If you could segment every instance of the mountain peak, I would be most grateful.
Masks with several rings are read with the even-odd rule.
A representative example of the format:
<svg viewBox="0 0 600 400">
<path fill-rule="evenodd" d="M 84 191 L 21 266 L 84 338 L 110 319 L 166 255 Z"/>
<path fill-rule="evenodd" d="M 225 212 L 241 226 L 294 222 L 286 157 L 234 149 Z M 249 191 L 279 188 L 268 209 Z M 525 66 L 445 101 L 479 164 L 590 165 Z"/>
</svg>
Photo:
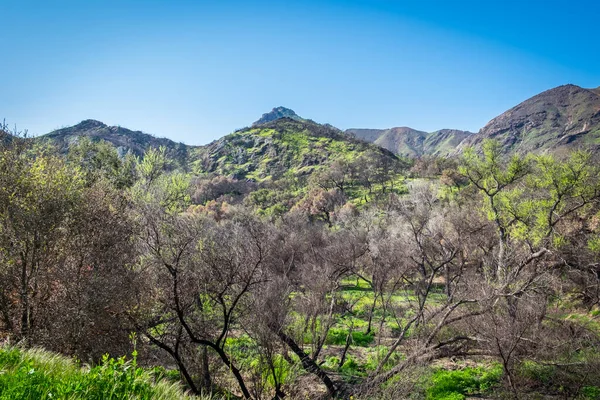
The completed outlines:
<svg viewBox="0 0 600 400">
<path fill-rule="evenodd" d="M 104 128 L 108 126 L 100 121 L 92 119 L 87 119 L 82 121 L 78 124 L 74 126 L 78 128 L 79 129 L 85 129 Z"/>
<path fill-rule="evenodd" d="M 289 118 L 300 121 L 304 121 L 304 119 L 299 116 L 292 110 L 282 106 L 273 108 L 270 112 L 262 114 L 261 118 L 254 122 L 252 126 L 260 125 L 283 118 Z"/>
</svg>

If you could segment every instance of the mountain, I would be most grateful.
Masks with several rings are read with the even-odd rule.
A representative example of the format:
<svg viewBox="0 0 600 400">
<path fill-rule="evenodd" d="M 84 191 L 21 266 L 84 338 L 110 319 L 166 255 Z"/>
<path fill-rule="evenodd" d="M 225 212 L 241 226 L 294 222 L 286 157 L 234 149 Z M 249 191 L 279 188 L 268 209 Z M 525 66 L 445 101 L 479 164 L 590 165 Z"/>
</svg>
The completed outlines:
<svg viewBox="0 0 600 400">
<path fill-rule="evenodd" d="M 278 176 L 288 169 L 304 174 L 316 166 L 322 166 L 336 158 L 376 151 L 376 146 L 365 144 L 370 142 L 386 150 L 400 156 L 417 157 L 425 155 L 443 156 L 460 154 L 468 146 L 479 147 L 484 139 L 496 139 L 503 145 L 504 153 L 563 153 L 572 149 L 585 148 L 594 151 L 600 150 L 600 88 L 586 89 L 573 85 L 564 85 L 541 93 L 521 103 L 493 119 L 477 133 L 459 130 L 444 129 L 430 133 L 406 127 L 383 129 L 349 129 L 344 132 L 328 124 L 318 124 L 311 120 L 302 118 L 289 108 L 277 107 L 266 113 L 249 127 L 235 132 L 205 146 L 195 147 L 116 126 L 108 126 L 96 120 L 86 120 L 74 126 L 57 130 L 35 139 L 52 141 L 63 153 L 80 137 L 89 137 L 94 140 L 104 140 L 114 145 L 121 154 L 130 151 L 139 156 L 152 147 L 165 146 L 170 155 L 184 164 L 193 161 L 198 170 L 246 177 L 250 179 L 265 179 L 270 176 Z"/>
<path fill-rule="evenodd" d="M 149 148 L 157 148 L 163 145 L 170 153 L 178 153 L 186 151 L 187 147 L 192 147 L 171 140 L 166 138 L 160 138 L 138 131 L 134 131 L 118 126 L 109 126 L 99 121 L 89 119 L 83 121 L 76 125 L 70 127 L 59 129 L 41 136 L 36 139 L 41 140 L 48 140 L 58 147 L 59 151 L 63 152 L 67 151 L 70 145 L 76 142 L 79 137 L 88 137 L 93 140 L 103 140 L 113 144 L 121 155 L 129 151 L 141 157 Z"/>
<path fill-rule="evenodd" d="M 299 121 L 306 121 L 306 120 L 297 115 L 293 110 L 281 106 L 273 108 L 270 112 L 262 114 L 261 118 L 254 122 L 252 126 L 260 125 L 284 118 L 288 118 Z"/>
<path fill-rule="evenodd" d="M 445 129 L 429 133 L 406 127 L 386 129 L 348 129 L 346 132 L 362 139 L 376 144 L 402 156 L 418 157 L 424 155 L 447 156 L 461 154 L 468 146 L 479 148 L 485 139 L 493 139 L 500 142 L 505 154 L 520 153 L 550 153 L 561 154 L 575 149 L 584 148 L 593 151 L 600 150 L 600 88 L 585 89 L 575 85 L 564 85 L 543 92 L 521 103 L 493 119 L 476 134 L 466 131 Z"/>
<path fill-rule="evenodd" d="M 470 132 L 457 130 L 445 129 L 429 133 L 423 131 L 419 131 L 408 127 L 398 127 L 387 129 L 348 129 L 346 132 L 366 141 L 374 143 L 400 156 L 417 157 L 425 155 L 432 155 L 443 156 L 448 155 L 455 151 L 456 146 L 467 137 L 474 134 Z"/>
<path fill-rule="evenodd" d="M 468 145 L 477 147 L 486 139 L 495 139 L 501 143 L 506 154 L 515 152 L 520 153 L 534 152 L 539 153 L 551 152 L 560 154 L 574 149 L 583 148 L 595 151 L 600 150 L 600 88 L 592 89 L 585 89 L 575 85 L 564 85 L 543 92 L 521 103 L 493 119 L 475 135 L 466 138 L 457 148 L 457 152 L 462 152 Z"/>
<path fill-rule="evenodd" d="M 298 120 L 285 117 L 237 131 L 197 150 L 200 158 L 196 162 L 196 170 L 230 176 L 239 179 L 248 179 L 256 181 L 275 180 L 286 174 L 303 176 L 332 163 L 335 159 L 355 160 L 361 156 L 380 157 L 397 164 L 401 162 L 391 152 L 353 137 L 331 126 L 318 124 L 309 120 Z"/>
</svg>

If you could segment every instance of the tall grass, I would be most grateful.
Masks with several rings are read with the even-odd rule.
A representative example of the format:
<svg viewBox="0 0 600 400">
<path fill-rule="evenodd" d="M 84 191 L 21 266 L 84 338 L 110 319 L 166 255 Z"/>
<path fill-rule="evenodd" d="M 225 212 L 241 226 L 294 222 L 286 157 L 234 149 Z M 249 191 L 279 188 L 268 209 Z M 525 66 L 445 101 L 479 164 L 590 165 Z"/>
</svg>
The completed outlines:
<svg viewBox="0 0 600 400">
<path fill-rule="evenodd" d="M 46 400 L 63 399 L 74 400 L 83 399 L 96 400 L 146 399 L 167 400 L 202 399 L 185 394 L 180 386 L 155 377 L 152 373 L 137 366 L 135 360 L 117 359 L 105 357 L 101 364 L 92 368 L 80 367 L 70 359 L 41 349 L 32 349 L 24 350 L 16 347 L 2 346 L 0 350 L 0 400 Z"/>
</svg>

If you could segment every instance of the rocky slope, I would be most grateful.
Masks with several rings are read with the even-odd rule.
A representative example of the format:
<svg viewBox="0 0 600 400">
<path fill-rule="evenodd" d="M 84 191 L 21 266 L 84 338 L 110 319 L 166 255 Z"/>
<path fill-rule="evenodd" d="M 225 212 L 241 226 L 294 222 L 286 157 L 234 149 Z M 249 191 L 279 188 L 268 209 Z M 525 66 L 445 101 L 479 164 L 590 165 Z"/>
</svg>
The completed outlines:
<svg viewBox="0 0 600 400">
<path fill-rule="evenodd" d="M 506 154 L 515 152 L 520 153 L 532 152 L 537 153 L 544 153 L 548 152 L 560 154 L 574 149 L 583 148 L 596 151 L 600 148 L 600 88 L 594 89 L 586 89 L 573 85 L 564 85 L 549 90 L 532 97 L 493 119 L 475 135 L 466 138 L 457 148 L 457 152 L 461 152 L 468 146 L 478 146 L 486 139 L 495 139 L 501 143 Z"/>
<path fill-rule="evenodd" d="M 355 136 L 383 147 L 398 155 L 414 157 L 425 155 L 447 156 L 460 154 L 468 147 L 479 148 L 485 139 L 494 139 L 501 143 L 505 154 L 520 153 L 548 153 L 561 154 L 576 149 L 600 150 L 600 88 L 585 89 L 575 85 L 564 85 L 546 91 L 528 99 L 493 119 L 476 134 L 465 131 L 445 129 L 429 133 L 405 127 L 380 130 L 376 129 L 350 129 L 345 131 Z"/>
</svg>

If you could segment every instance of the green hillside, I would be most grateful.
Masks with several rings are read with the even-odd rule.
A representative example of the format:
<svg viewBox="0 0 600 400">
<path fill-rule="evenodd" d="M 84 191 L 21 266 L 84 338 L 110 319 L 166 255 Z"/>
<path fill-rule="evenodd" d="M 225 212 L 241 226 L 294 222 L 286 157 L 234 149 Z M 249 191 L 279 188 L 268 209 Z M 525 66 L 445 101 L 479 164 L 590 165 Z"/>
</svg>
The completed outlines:
<svg viewBox="0 0 600 400">
<path fill-rule="evenodd" d="M 226 136 L 208 145 L 197 149 L 197 159 L 194 170 L 201 173 L 214 173 L 240 179 L 247 179 L 259 182 L 277 180 L 285 175 L 306 176 L 337 160 L 354 161 L 362 157 L 381 157 L 395 164 L 401 163 L 391 152 L 354 138 L 334 128 L 309 121 L 299 121 L 288 118 L 283 118 L 274 121 L 244 129 Z"/>
</svg>

